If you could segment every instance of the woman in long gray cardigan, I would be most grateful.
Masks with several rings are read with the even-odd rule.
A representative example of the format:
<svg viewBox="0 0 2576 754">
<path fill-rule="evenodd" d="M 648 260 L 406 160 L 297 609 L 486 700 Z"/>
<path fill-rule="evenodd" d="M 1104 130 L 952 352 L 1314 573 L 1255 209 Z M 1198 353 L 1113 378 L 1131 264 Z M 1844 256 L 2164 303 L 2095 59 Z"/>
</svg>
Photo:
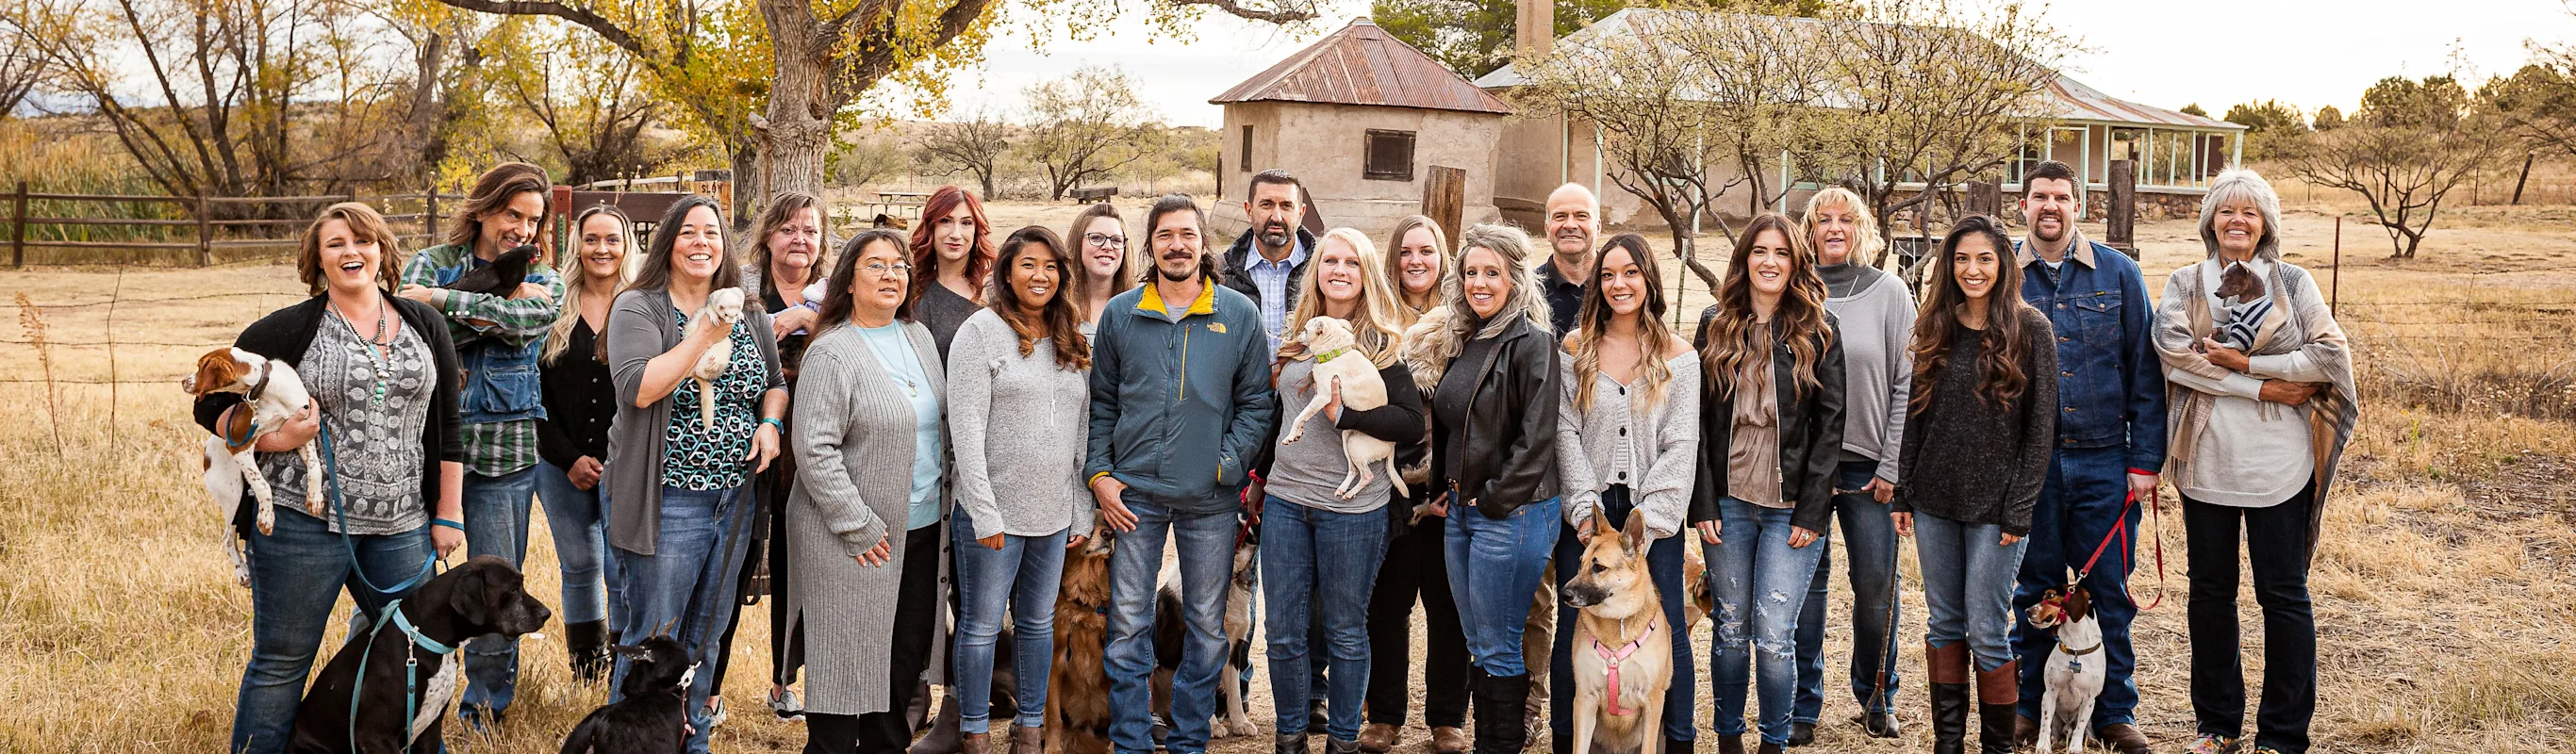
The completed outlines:
<svg viewBox="0 0 2576 754">
<path fill-rule="evenodd" d="M 852 239 L 841 252 L 819 321 L 824 330 L 809 343 L 800 372 L 792 447 L 799 473 L 787 509 L 788 582 L 779 609 L 795 611 L 806 632 L 808 754 L 890 754 L 904 750 L 913 734 L 902 712 L 935 651 L 946 555 L 941 534 L 946 446 L 942 416 L 945 378 L 931 334 L 911 316 L 907 287 L 912 281 L 901 238 L 888 231 L 870 231 Z"/>
</svg>

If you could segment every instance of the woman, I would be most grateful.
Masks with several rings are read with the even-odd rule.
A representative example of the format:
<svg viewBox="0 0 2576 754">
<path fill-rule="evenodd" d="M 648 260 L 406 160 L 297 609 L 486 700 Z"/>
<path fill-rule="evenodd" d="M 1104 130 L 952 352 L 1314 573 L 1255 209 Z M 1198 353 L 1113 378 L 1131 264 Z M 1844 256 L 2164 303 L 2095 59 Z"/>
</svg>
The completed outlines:
<svg viewBox="0 0 2576 754">
<path fill-rule="evenodd" d="M 1086 207 L 1075 218 L 1063 240 L 1076 248 L 1080 278 L 1074 287 L 1081 295 L 1082 329 L 1088 336 L 1110 298 L 1137 285 L 1137 277 L 1131 273 L 1127 241 L 1123 231 L 1123 221 L 1113 204 L 1102 202 Z"/>
<path fill-rule="evenodd" d="M 739 272 L 724 249 L 725 224 L 713 199 L 693 195 L 675 202 L 657 225 L 636 279 L 610 312 L 607 349 L 620 408 L 610 431 L 608 538 L 624 579 L 626 605 L 614 626 L 620 643 L 632 643 L 660 631 L 677 638 L 710 672 L 697 673 L 687 697 L 693 731 L 687 746 L 693 754 L 704 753 L 712 714 L 709 701 L 724 620 L 730 613 L 752 508 L 750 478 L 777 456 L 787 397 L 767 314 L 752 306 L 730 327 L 686 328 L 703 311 L 711 292 L 738 286 Z M 701 387 L 687 376 L 708 349 L 721 340 L 731 342 L 731 364 L 714 382 L 714 426 L 701 420 Z M 612 698 L 623 698 L 617 684 L 632 663 L 620 657 L 612 681 Z"/>
<path fill-rule="evenodd" d="M 798 478 L 787 507 L 790 590 L 783 605 L 807 631 L 807 752 L 814 754 L 889 754 L 905 750 L 913 734 L 904 712 L 936 648 L 937 615 L 948 557 L 941 538 L 946 446 L 941 416 L 945 377 L 928 328 L 912 319 L 911 273 L 902 239 L 891 231 L 872 230 L 855 237 L 842 250 L 820 318 L 822 330 L 808 348 L 796 409 Z"/>
<path fill-rule="evenodd" d="M 629 255 L 629 218 L 613 205 L 600 204 L 581 210 L 571 223 L 577 234 L 572 280 L 567 282 L 560 315 L 551 327 L 539 358 L 542 398 L 547 417 L 539 421 L 539 495 L 554 543 L 562 582 L 561 613 L 572 671 L 583 680 L 599 680 L 610 664 L 608 618 L 622 601 L 622 582 L 603 569 L 609 563 L 601 524 L 603 509 L 600 482 L 608 452 L 609 430 L 617 409 L 602 338 L 613 301 L 633 278 L 637 255 Z"/>
<path fill-rule="evenodd" d="M 745 293 L 768 312 L 791 402 L 803 354 L 819 316 L 820 301 L 808 294 L 821 292 L 826 244 L 821 200 L 800 192 L 783 192 L 774 197 L 756 225 L 753 259 L 742 268 Z M 783 517 L 775 514 L 790 492 L 795 474 L 793 454 L 782 454 L 772 467 L 756 476 L 754 483 L 762 503 L 744 566 L 743 592 L 757 595 L 756 587 L 773 593 L 787 570 Z M 795 721 L 801 713 L 801 700 L 789 686 L 795 682 L 804 647 L 785 611 L 770 610 L 772 684 L 766 698 L 776 717 Z M 717 707 L 721 709 L 721 687 L 732 652 L 726 651 L 716 667 Z M 730 649 L 737 620 L 728 619 L 723 645 Z M 738 619 L 743 600 L 737 600 L 732 612 Z"/>
<path fill-rule="evenodd" d="M 1983 752 L 2007 754 L 2012 750 L 2020 667 L 2011 652 L 2012 598 L 2034 506 L 2049 471 L 2058 402 L 2055 334 L 2046 316 L 2023 301 L 2014 252 L 1999 222 L 1979 214 L 1960 219 L 1944 240 L 1933 268 L 1928 301 L 1914 328 L 1912 393 L 1900 459 L 1900 481 L 1890 516 L 1897 533 L 1916 538 L 1927 613 L 1926 658 L 1933 708 L 1934 752 L 1962 752 L 1971 691 L 1969 658 L 1975 657 L 1975 691 Z"/>
<path fill-rule="evenodd" d="M 1832 517 L 1823 524 L 1842 527 L 1852 599 L 1851 693 L 1862 709 L 1861 726 L 1868 737 L 1893 738 L 1900 734 L 1892 706 L 1896 691 L 1896 541 L 1887 508 L 1898 479 L 1898 458 L 1912 369 L 1907 347 L 1915 318 L 1914 300 L 1901 280 L 1871 265 L 1883 244 L 1867 205 L 1850 190 L 1832 186 L 1816 193 L 1807 204 L 1803 231 L 1817 257 L 1819 274 L 1826 286 L 1825 308 L 1839 320 L 1845 358 L 1845 421 L 1840 462 L 1833 476 Z M 1798 681 L 1793 704 L 1790 746 L 1810 743 L 1824 703 L 1823 653 L 1827 595 L 1833 556 L 1829 529 L 1819 531 L 1818 567 L 1806 595 L 1796 634 Z"/>
<path fill-rule="evenodd" d="M 983 285 L 995 258 L 995 249 L 981 201 L 972 194 L 956 186 L 941 186 L 925 200 L 921 221 L 913 228 L 910 239 L 911 265 L 924 279 L 913 282 L 906 311 L 932 334 L 943 362 L 957 330 L 968 317 L 983 309 Z"/>
<path fill-rule="evenodd" d="M 1468 656 L 1456 606 L 1448 587 L 1443 540 L 1447 508 L 1428 480 L 1427 445 L 1419 442 L 1398 447 L 1398 460 L 1412 494 L 1390 502 L 1390 540 L 1367 606 L 1371 663 L 1366 705 L 1368 723 L 1358 737 L 1363 753 L 1382 754 L 1399 744 L 1409 705 L 1411 617 L 1418 596 L 1425 614 L 1428 648 L 1424 661 L 1424 721 L 1431 729 L 1433 754 L 1465 754 L 1468 742 L 1462 728 L 1467 712 Z M 1440 305 L 1442 276 L 1449 266 L 1449 248 L 1440 227 L 1428 217 L 1416 215 L 1400 220 L 1389 240 L 1384 266 L 1395 305 L 1392 310 L 1399 328 L 1410 328 L 1428 310 Z M 1425 519 L 1419 526 L 1412 521 L 1418 511 Z"/>
<path fill-rule="evenodd" d="M 1053 652 L 1053 613 L 1066 549 L 1080 546 L 1093 529 L 1094 506 L 1079 478 L 1088 436 L 1090 345 L 1081 331 L 1082 303 L 1064 288 L 1083 268 L 1052 231 L 1031 225 L 1005 238 L 991 284 L 992 302 L 961 325 L 950 358 L 950 434 L 954 443 L 957 502 L 952 523 L 962 609 L 954 658 L 960 701 L 963 752 L 981 754 L 988 750 L 996 644 L 1007 611 L 1014 627 L 1015 708 L 1009 746 L 1010 754 L 1038 754 Z"/>
<path fill-rule="evenodd" d="M 458 438 L 457 361 L 441 314 L 428 306 L 391 295 L 400 257 L 395 235 L 376 211 L 360 203 L 339 203 L 324 209 L 302 236 L 296 268 L 311 298 L 260 318 L 237 338 L 235 347 L 297 368 L 314 405 L 256 441 L 260 471 L 280 501 L 301 500 L 309 483 L 295 449 L 313 440 L 332 453 L 329 518 L 309 516 L 300 505 L 277 504 L 273 530 L 261 535 L 251 524 L 251 505 L 239 505 L 231 523 L 246 542 L 253 612 L 253 650 L 240 686 L 229 749 L 238 752 L 283 752 L 318 648 L 344 584 L 361 618 L 372 618 L 393 601 L 410 595 L 435 555 L 441 559 L 462 545 L 462 446 Z M 195 401 L 195 418 L 208 431 L 223 435 L 241 394 L 212 392 Z M 404 440 L 369 444 L 350 439 L 365 436 Z"/>
<path fill-rule="evenodd" d="M 2329 488 L 2358 416 L 2348 342 L 2307 271 L 2279 258 L 2279 200 L 2266 180 L 2250 170 L 2229 170 L 2217 177 L 2204 199 L 2199 232 L 2209 257 L 2169 275 L 2159 304 L 2156 343 L 2168 379 L 2170 451 L 2166 470 L 2183 499 L 2190 577 L 2188 620 L 2192 652 L 2192 699 L 2199 734 L 2190 752 L 2227 752 L 2240 745 L 2245 705 L 2236 604 L 2238 543 L 2241 530 L 2264 623 L 2264 676 L 2253 751 L 2303 754 L 2316 697 L 2316 629 L 2306 584 Z M 2253 335 L 2241 350 L 2221 343 L 2213 312 L 2254 301 L 2224 301 L 2213 295 L 2230 267 L 2239 267 L 2262 284 L 2265 313 L 2238 306 Z"/>
<path fill-rule="evenodd" d="M 1804 593 L 1823 548 L 1814 547 L 1830 515 L 1830 491 L 1840 456 L 1843 425 L 1844 358 L 1835 318 L 1824 306 L 1826 292 L 1794 223 L 1775 212 L 1756 216 L 1739 236 L 1715 304 L 1703 312 L 1696 339 L 1706 377 L 1701 406 L 1702 453 L 1689 518 L 1700 531 L 1720 617 L 1713 633 L 1712 689 L 1717 701 L 1715 725 L 1721 754 L 1741 753 L 1747 683 L 1758 674 L 1760 752 L 1775 754 L 1788 742 L 1795 675 L 1793 654 L 1765 649 L 1756 666 L 1751 647 L 1790 647 L 1797 627 L 1798 605 L 1759 596 Z"/>
<path fill-rule="evenodd" d="M 1560 536 L 1554 549 L 1559 591 L 1579 572 L 1584 549 L 1593 536 L 1592 518 L 1596 509 L 1617 525 L 1642 515 L 1653 543 L 1646 553 L 1650 580 L 1663 599 L 1663 639 L 1671 644 L 1673 663 L 1661 721 L 1665 752 L 1691 752 L 1696 740 L 1693 686 L 1696 680 L 1684 615 L 1685 538 L 1674 536 L 1684 529 L 1698 454 L 1700 362 L 1697 352 L 1663 323 L 1665 307 L 1657 262 L 1642 235 L 1626 233 L 1611 237 L 1594 261 L 1594 279 L 1585 287 L 1576 331 L 1565 338 L 1567 358 L 1555 438 L 1566 523 L 1573 536 Z M 1551 657 L 1553 678 L 1571 679 L 1576 609 L 1560 606 Z M 1553 698 L 1551 731 L 1571 750 L 1573 729 L 1571 680 Z"/>
<path fill-rule="evenodd" d="M 1327 664 L 1328 752 L 1339 754 L 1359 752 L 1360 706 L 1370 672 L 1371 650 L 1366 632 L 1368 589 L 1375 584 L 1388 533 L 1385 509 L 1393 493 L 1391 480 L 1382 472 L 1347 496 L 1341 493 L 1352 467 L 1344 451 L 1343 431 L 1355 431 L 1399 445 L 1419 443 L 1424 433 L 1422 399 L 1409 371 L 1398 359 L 1402 335 L 1395 321 L 1395 296 L 1379 266 L 1379 253 L 1356 229 L 1337 228 L 1320 240 L 1289 319 L 1291 338 L 1280 348 L 1274 372 L 1282 403 L 1278 441 L 1264 453 L 1260 474 L 1264 496 L 1259 508 L 1263 601 L 1268 626 L 1321 626 L 1320 636 L 1303 631 L 1269 631 L 1267 651 L 1277 714 L 1275 750 L 1290 754 L 1308 752 L 1313 680 L 1310 639 L 1322 642 Z M 1369 410 L 1343 407 L 1341 383 L 1317 384 L 1316 365 L 1346 355 L 1366 359 L 1384 385 L 1385 403 Z M 1345 321 L 1354 337 L 1349 354 L 1310 354 L 1306 343 L 1293 339 L 1317 316 Z M 1319 396 L 1326 396 L 1326 408 L 1295 427 L 1287 423 Z"/>
<path fill-rule="evenodd" d="M 1433 417 L 1433 487 L 1444 490 L 1455 514 L 1448 517 L 1444 543 L 1450 588 L 1460 604 L 1467 647 L 1478 675 L 1473 684 L 1476 751 L 1486 754 L 1519 754 L 1530 732 L 1523 716 L 1531 684 L 1520 646 L 1531 597 L 1538 588 L 1559 528 L 1555 449 L 1559 362 L 1546 304 L 1527 265 L 1532 246 L 1526 234 L 1515 227 L 1485 224 L 1470 227 L 1462 237 L 1459 271 L 1444 287 L 1443 323 L 1404 348 L 1418 383 L 1434 385 L 1427 404 Z"/>
</svg>

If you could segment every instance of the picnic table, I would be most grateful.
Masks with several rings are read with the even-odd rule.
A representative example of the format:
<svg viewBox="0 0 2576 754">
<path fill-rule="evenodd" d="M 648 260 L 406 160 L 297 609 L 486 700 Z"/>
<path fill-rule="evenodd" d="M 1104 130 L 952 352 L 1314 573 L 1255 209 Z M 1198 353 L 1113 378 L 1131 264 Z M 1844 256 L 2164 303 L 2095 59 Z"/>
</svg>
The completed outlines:
<svg viewBox="0 0 2576 754">
<path fill-rule="evenodd" d="M 1118 188 L 1114 186 L 1106 187 L 1080 188 L 1072 190 L 1071 195 L 1075 202 L 1088 204 L 1101 202 L 1116 196 L 1118 192 Z"/>
<path fill-rule="evenodd" d="M 896 219 L 918 219 L 930 192 L 906 191 L 881 191 L 877 191 L 877 199 L 869 204 L 873 214 L 883 214 Z"/>
</svg>

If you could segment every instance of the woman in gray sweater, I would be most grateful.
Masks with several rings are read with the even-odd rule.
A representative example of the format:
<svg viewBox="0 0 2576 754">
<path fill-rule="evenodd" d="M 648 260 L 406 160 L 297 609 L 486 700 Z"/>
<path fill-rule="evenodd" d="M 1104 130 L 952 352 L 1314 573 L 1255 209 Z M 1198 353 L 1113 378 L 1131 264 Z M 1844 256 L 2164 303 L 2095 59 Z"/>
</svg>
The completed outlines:
<svg viewBox="0 0 2576 754">
<path fill-rule="evenodd" d="M 951 344 L 949 429 L 954 446 L 956 504 L 952 527 L 962 605 L 953 660 L 965 754 L 987 751 L 995 646 L 1007 612 L 1014 626 L 1015 709 L 1009 746 L 1012 754 L 1038 754 L 1053 650 L 1053 614 L 1065 550 L 1081 545 L 1093 530 L 1094 508 L 1080 474 L 1087 444 L 1089 343 L 1078 329 L 1084 318 L 1081 304 L 1064 289 L 1083 269 L 1050 229 L 1030 225 L 1004 240 L 986 295 L 991 304 L 964 320 Z"/>
<path fill-rule="evenodd" d="M 936 647 L 937 617 L 946 562 L 941 533 L 946 446 L 941 415 L 945 376 L 929 331 L 912 319 L 907 289 L 912 274 L 900 235 L 880 230 L 860 234 L 843 247 L 819 321 L 825 329 L 810 342 L 800 374 L 791 445 L 799 470 L 786 510 L 791 567 L 779 609 L 794 611 L 806 632 L 808 752 L 815 754 L 888 754 L 904 750 L 913 734 L 903 712 Z"/>
<path fill-rule="evenodd" d="M 2012 751 L 2019 677 L 2008 636 L 2013 626 L 2012 597 L 2032 514 L 2051 456 L 2058 402 L 2055 335 L 2046 316 L 2023 301 L 2019 289 L 2023 275 L 2007 261 L 2014 253 L 1998 222 L 1982 215 L 1961 219 L 1941 245 L 1925 305 L 1914 329 L 1912 395 L 1900 458 L 1902 467 L 1891 515 L 1897 533 L 1917 539 L 1928 621 L 1926 640 L 1935 752 L 1963 751 L 1972 653 L 1983 752 L 2005 754 Z"/>
</svg>

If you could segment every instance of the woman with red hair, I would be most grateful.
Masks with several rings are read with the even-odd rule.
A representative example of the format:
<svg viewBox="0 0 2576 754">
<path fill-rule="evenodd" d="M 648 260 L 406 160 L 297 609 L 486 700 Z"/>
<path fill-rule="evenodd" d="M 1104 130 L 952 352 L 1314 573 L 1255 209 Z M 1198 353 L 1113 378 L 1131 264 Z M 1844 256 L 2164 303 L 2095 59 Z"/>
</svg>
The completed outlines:
<svg viewBox="0 0 2576 754">
<path fill-rule="evenodd" d="M 954 334 L 967 318 L 983 308 L 983 286 L 997 255 L 981 200 L 958 186 L 942 186 L 926 199 L 920 221 L 912 230 L 910 244 L 915 281 L 910 287 L 914 314 L 931 333 L 944 363 Z M 930 276 L 929 285 L 918 278 Z"/>
</svg>

